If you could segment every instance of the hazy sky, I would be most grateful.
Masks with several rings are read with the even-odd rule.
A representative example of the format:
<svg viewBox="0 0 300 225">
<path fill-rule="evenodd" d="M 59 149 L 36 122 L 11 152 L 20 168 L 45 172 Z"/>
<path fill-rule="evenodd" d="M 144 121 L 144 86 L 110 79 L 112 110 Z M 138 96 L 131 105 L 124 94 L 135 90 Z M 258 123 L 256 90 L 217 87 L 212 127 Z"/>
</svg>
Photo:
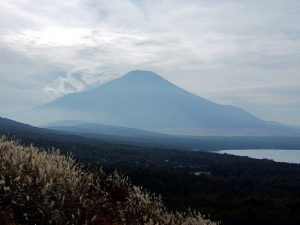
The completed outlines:
<svg viewBox="0 0 300 225">
<path fill-rule="evenodd" d="M 33 107 L 70 92 L 82 91 L 136 69 L 152 70 L 181 87 L 201 96 L 220 103 L 238 106 L 264 119 L 300 125 L 300 0 L 294 0 L 130 0 L 50 0 L 0 0 L 0 115 Z"/>
</svg>

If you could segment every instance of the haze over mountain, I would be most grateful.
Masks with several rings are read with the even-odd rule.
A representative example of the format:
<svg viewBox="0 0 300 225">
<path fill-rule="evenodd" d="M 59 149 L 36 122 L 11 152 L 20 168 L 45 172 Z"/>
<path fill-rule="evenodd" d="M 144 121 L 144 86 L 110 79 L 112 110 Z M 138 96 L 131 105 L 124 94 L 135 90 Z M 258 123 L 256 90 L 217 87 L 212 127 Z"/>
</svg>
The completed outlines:
<svg viewBox="0 0 300 225">
<path fill-rule="evenodd" d="M 164 79 L 160 76 L 150 71 L 132 71 L 122 77 L 99 86 L 90 90 L 78 93 L 69 94 L 29 111 L 17 115 L 15 119 L 32 124 L 40 125 L 57 121 L 70 120 L 75 120 L 93 123 L 107 124 L 160 132 L 175 134 L 214 135 L 269 135 L 281 133 L 285 128 L 278 124 L 264 121 L 235 106 L 217 104 L 188 92 Z"/>
<path fill-rule="evenodd" d="M 72 146 L 75 143 L 86 143 L 90 145 L 98 146 L 100 150 L 115 148 L 113 149 L 139 148 L 144 150 L 149 148 L 186 150 L 201 151 L 208 151 L 240 149 L 300 149 L 300 141 L 299 137 L 280 137 L 276 136 L 262 137 L 248 137 L 244 136 L 238 137 L 213 137 L 178 135 L 172 135 L 162 134 L 124 127 L 96 124 L 83 123 L 79 121 L 61 121 L 47 125 L 46 128 L 39 128 L 5 118 L 0 117 L 0 136 L 4 135 L 8 137 L 23 141 L 28 144 L 33 143 L 47 143 L 46 148 L 51 147 L 56 145 L 61 146 L 62 143 L 71 143 Z M 85 151 L 78 149 L 84 156 Z"/>
</svg>

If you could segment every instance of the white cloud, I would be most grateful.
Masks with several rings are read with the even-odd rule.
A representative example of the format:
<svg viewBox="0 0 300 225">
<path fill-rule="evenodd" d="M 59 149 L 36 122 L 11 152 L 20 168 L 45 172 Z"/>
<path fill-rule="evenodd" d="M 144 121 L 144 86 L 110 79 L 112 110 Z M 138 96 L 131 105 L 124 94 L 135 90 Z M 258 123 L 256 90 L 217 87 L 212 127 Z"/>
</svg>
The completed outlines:
<svg viewBox="0 0 300 225">
<path fill-rule="evenodd" d="M 0 77 L 2 83 L 15 82 L 28 86 L 30 82 L 36 84 L 36 92 L 44 90 L 38 99 L 47 99 L 63 95 L 70 92 L 82 91 L 134 69 L 146 69 L 160 73 L 166 78 L 193 92 L 222 103 L 229 102 L 234 105 L 243 106 L 242 99 L 237 100 L 236 95 L 247 98 L 248 110 L 263 117 L 268 117 L 270 113 L 259 111 L 260 101 L 273 102 L 277 100 L 279 105 L 288 110 L 296 107 L 290 102 L 300 102 L 299 96 L 288 92 L 290 86 L 300 87 L 299 67 L 300 55 L 300 28 L 296 22 L 300 20 L 300 0 L 264 0 L 243 1 L 233 0 L 224 1 L 216 0 L 190 0 L 186 1 L 174 0 L 121 0 L 55 0 L 51 1 L 41 0 L 7 0 L 0 3 L 0 47 L 5 48 L 26 59 L 22 65 L 23 72 L 11 69 L 21 65 L 11 58 L 11 63 L 0 64 L 0 74 L 5 74 L 9 70 L 15 72 L 8 78 Z M 263 92 L 265 87 L 268 91 L 269 84 L 283 84 L 287 94 L 271 92 L 266 96 Z M 290 123 L 290 116 L 276 114 L 271 119 Z M 31 64 L 25 61 L 36 62 L 41 61 L 46 68 L 44 73 Z M 246 87 L 259 85 L 263 88 L 254 90 L 257 95 L 242 95 L 251 91 Z M 54 73 L 48 68 L 55 66 L 59 72 Z M 237 87 L 242 88 L 242 92 L 230 92 Z M 270 112 L 278 109 L 274 105 L 270 104 Z M 216 89 L 223 90 L 221 95 L 217 95 Z M 26 82 L 19 77 L 31 77 Z M 300 124 L 300 119 L 293 119 L 296 123 Z M 285 95 L 284 99 L 278 96 Z"/>
<path fill-rule="evenodd" d="M 44 90 L 51 95 L 58 97 L 69 93 L 79 92 L 92 87 L 98 84 L 100 84 L 111 79 L 110 75 L 104 74 L 94 74 L 90 71 L 87 69 L 81 69 L 77 69 L 72 71 L 62 76 L 60 76 L 54 81 L 50 84 L 45 87 Z"/>
</svg>

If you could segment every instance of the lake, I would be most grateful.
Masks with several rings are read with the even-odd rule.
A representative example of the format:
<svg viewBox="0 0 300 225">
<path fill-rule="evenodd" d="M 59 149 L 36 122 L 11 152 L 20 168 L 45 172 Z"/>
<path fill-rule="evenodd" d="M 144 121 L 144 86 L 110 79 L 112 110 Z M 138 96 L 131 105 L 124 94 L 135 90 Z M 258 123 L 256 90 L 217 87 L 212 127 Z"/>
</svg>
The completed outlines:
<svg viewBox="0 0 300 225">
<path fill-rule="evenodd" d="M 298 163 L 300 163 L 300 150 L 281 150 L 273 149 L 275 150 L 265 149 L 251 149 L 249 150 L 227 150 L 217 151 L 217 153 L 223 154 L 225 153 L 240 156 L 247 156 L 252 158 L 261 159 L 271 159 L 278 162 Z"/>
</svg>

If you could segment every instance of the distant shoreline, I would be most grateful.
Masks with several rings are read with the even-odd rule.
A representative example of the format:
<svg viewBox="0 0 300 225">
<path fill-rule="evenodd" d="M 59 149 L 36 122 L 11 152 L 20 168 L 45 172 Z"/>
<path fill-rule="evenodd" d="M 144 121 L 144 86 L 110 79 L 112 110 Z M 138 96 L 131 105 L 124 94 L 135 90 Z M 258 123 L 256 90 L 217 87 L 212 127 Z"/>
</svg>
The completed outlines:
<svg viewBox="0 0 300 225">
<path fill-rule="evenodd" d="M 229 154 L 233 155 L 240 156 L 248 157 L 256 159 L 267 159 L 275 161 L 275 162 L 290 163 L 300 164 L 300 148 L 299 150 L 291 149 L 241 149 L 237 150 L 224 150 L 212 151 L 219 154 Z"/>
</svg>

